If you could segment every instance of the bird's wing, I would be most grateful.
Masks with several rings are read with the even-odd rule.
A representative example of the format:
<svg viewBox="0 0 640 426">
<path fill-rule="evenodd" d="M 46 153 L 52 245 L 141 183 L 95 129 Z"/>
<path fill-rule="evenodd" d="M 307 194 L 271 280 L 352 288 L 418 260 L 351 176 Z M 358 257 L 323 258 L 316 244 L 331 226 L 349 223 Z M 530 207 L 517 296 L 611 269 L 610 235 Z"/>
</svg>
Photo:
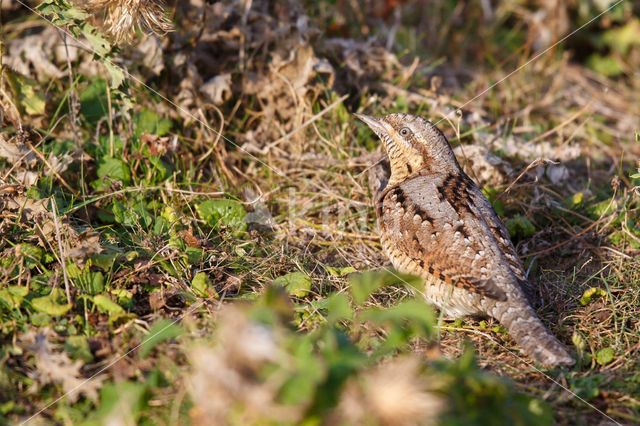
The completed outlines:
<svg viewBox="0 0 640 426">
<path fill-rule="evenodd" d="M 493 208 L 490 202 L 476 185 L 472 185 L 470 192 L 470 196 L 473 204 L 478 210 L 489 227 L 505 260 L 511 269 L 524 293 L 531 301 L 534 295 L 533 288 L 528 280 L 522 263 L 511 240 L 507 229 Z"/>
<path fill-rule="evenodd" d="M 502 301 L 507 300 L 506 287 L 516 280 L 508 265 L 495 238 L 480 209 L 474 204 L 473 189 L 476 185 L 464 174 L 443 174 L 424 176 L 419 175 L 387 189 L 382 196 L 381 212 L 382 216 L 381 225 L 396 247 L 411 258 L 428 272 L 445 282 Z"/>
</svg>

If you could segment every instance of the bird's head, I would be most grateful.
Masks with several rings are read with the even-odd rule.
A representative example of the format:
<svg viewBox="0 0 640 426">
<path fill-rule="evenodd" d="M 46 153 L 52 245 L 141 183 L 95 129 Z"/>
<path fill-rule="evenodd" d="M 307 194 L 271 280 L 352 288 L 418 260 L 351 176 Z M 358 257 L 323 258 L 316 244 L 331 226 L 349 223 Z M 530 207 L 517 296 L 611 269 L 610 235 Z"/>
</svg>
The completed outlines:
<svg viewBox="0 0 640 426">
<path fill-rule="evenodd" d="M 361 114 L 353 114 L 368 125 L 384 143 L 390 161 L 391 169 L 390 185 L 400 182 L 422 169 L 429 168 L 434 172 L 441 172 L 454 171 L 459 166 L 447 140 L 437 127 L 425 119 L 408 114 L 392 114 L 382 117 L 377 117 Z"/>
</svg>

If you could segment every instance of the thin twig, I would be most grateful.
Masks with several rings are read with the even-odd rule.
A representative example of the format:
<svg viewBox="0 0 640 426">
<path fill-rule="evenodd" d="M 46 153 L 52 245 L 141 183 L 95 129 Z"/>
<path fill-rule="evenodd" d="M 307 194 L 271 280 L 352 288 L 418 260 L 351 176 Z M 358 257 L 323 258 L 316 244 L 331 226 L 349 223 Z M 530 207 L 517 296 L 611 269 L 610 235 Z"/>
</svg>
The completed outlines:
<svg viewBox="0 0 640 426">
<path fill-rule="evenodd" d="M 60 182 L 73 194 L 77 196 L 79 194 L 74 189 L 67 184 L 67 183 L 55 169 L 46 159 L 43 154 L 36 150 L 30 142 L 27 142 L 28 146 L 41 160 L 51 171 Z"/>
<path fill-rule="evenodd" d="M 261 150 L 261 154 L 266 154 L 271 147 L 277 146 L 281 142 L 289 138 L 301 130 L 305 128 L 317 120 L 330 111 L 343 101 L 349 96 L 347 95 L 343 95 L 324 109 L 310 118 L 301 125 L 282 137 L 271 143 Z"/>
<path fill-rule="evenodd" d="M 595 95 L 585 106 L 575 113 L 570 117 L 558 125 L 548 131 L 544 133 L 539 135 L 527 143 L 532 144 L 547 137 L 548 136 L 556 132 L 578 118 L 587 111 L 589 107 L 593 104 L 594 101 L 598 99 Z"/>
</svg>

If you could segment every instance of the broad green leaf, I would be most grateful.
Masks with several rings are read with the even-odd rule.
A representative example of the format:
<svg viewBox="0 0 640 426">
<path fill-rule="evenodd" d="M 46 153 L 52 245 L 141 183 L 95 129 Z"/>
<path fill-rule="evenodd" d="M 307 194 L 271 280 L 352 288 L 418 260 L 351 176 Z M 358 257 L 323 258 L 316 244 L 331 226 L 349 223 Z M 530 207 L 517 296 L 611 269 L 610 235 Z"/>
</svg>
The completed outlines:
<svg viewBox="0 0 640 426">
<path fill-rule="evenodd" d="M 153 218 L 146 208 L 143 203 L 137 203 L 132 206 L 125 207 L 114 199 L 112 206 L 112 212 L 116 221 L 122 225 L 133 226 L 141 225 L 147 228 L 153 224 Z"/>
<path fill-rule="evenodd" d="M 144 338 L 141 349 L 140 355 L 144 359 L 156 345 L 162 342 L 179 336 L 183 334 L 183 330 L 174 322 L 163 319 L 154 324 L 149 331 L 148 335 Z"/>
<path fill-rule="evenodd" d="M 102 79 L 96 79 L 80 93 L 80 112 L 88 122 L 94 125 L 102 118 L 108 115 L 108 106 L 107 83 Z"/>
<path fill-rule="evenodd" d="M 43 251 L 41 248 L 31 244 L 26 243 L 22 243 L 20 246 L 25 259 L 25 263 L 28 268 L 32 269 L 38 265 L 42 261 L 43 255 Z"/>
<path fill-rule="evenodd" d="M 640 19 L 636 18 L 631 20 L 622 27 L 618 27 L 605 31 L 602 37 L 603 41 L 613 50 L 625 55 L 627 54 L 632 45 L 640 45 Z"/>
<path fill-rule="evenodd" d="M 173 225 L 179 221 L 178 213 L 174 208 L 170 206 L 166 206 L 162 212 L 161 215 L 169 224 Z"/>
<path fill-rule="evenodd" d="M 86 363 L 93 362 L 93 356 L 89 347 L 89 344 L 86 336 L 70 336 L 65 339 L 64 348 L 70 355 L 72 359 L 80 359 Z"/>
<path fill-rule="evenodd" d="M 132 424 L 141 424 L 137 420 L 144 409 L 148 407 L 147 403 L 151 395 L 149 389 L 152 384 L 147 379 L 145 383 L 141 383 L 130 381 L 123 381 L 116 383 L 112 383 L 108 382 L 103 385 L 100 391 L 100 404 L 94 414 L 93 420 L 85 424 L 92 425 L 105 424 L 109 418 L 120 418 L 123 416 L 122 407 L 127 407 L 126 412 L 127 419 L 132 419 Z"/>
<path fill-rule="evenodd" d="M 20 87 L 18 98 L 21 105 L 25 108 L 25 112 L 30 115 L 39 115 L 45 113 L 46 102 L 45 98 L 35 90 L 35 85 L 28 82 L 30 80 L 26 80 Z"/>
<path fill-rule="evenodd" d="M 605 347 L 607 348 L 603 348 L 596 352 L 596 362 L 600 365 L 605 365 L 609 363 L 613 360 L 615 353 L 613 349 L 609 347 Z"/>
<path fill-rule="evenodd" d="M 98 180 L 102 185 L 109 185 L 109 183 L 104 183 L 103 178 L 107 177 L 113 180 L 121 181 L 123 184 L 128 185 L 131 180 L 131 172 L 128 164 L 122 160 L 117 158 L 103 157 L 98 162 L 97 172 Z"/>
<path fill-rule="evenodd" d="M 328 302 L 328 313 L 327 320 L 330 324 L 338 321 L 350 319 L 353 317 L 353 312 L 346 294 L 342 293 L 336 293 L 329 297 Z"/>
<path fill-rule="evenodd" d="M 592 218 L 597 219 L 605 215 L 613 212 L 616 207 L 616 203 L 609 199 L 600 202 L 594 205 L 588 207 L 587 211 Z"/>
<path fill-rule="evenodd" d="M 116 88 L 122 85 L 125 79 L 125 74 L 122 68 L 115 64 L 109 60 L 105 60 L 103 63 L 110 75 L 111 79 L 111 85 L 110 83 L 111 88 Z"/>
<path fill-rule="evenodd" d="M 588 59 L 587 62 L 587 66 L 597 73 L 598 73 L 606 77 L 614 77 L 620 75 L 624 72 L 622 66 L 617 59 L 611 56 L 603 56 L 597 53 L 593 53 Z"/>
<path fill-rule="evenodd" d="M 188 247 L 185 249 L 185 253 L 187 258 L 187 262 L 192 265 L 198 264 L 203 261 L 205 257 L 205 253 L 204 249 L 193 247 Z"/>
<path fill-rule="evenodd" d="M 93 297 L 93 303 L 98 307 L 100 311 L 109 313 L 111 315 L 121 314 L 125 312 L 123 308 L 115 302 L 111 300 L 111 299 L 104 295 L 97 295 Z"/>
<path fill-rule="evenodd" d="M 58 288 L 54 288 L 49 295 L 41 297 L 35 298 L 31 301 L 33 308 L 40 312 L 46 313 L 47 315 L 54 316 L 60 316 L 66 314 L 72 307 L 72 305 L 68 303 L 63 303 L 66 301 L 66 297 L 63 291 Z"/>
<path fill-rule="evenodd" d="M 160 136 L 165 135 L 172 128 L 172 123 L 170 119 L 164 118 L 160 118 L 158 114 L 149 109 L 146 108 L 134 116 L 134 135 L 140 137 L 143 133 L 154 134 Z"/>
<path fill-rule="evenodd" d="M 194 277 L 191 282 L 191 286 L 194 292 L 197 296 L 205 298 L 209 296 L 207 289 L 211 287 L 211 283 L 206 273 L 202 272 L 198 272 Z"/>
<path fill-rule="evenodd" d="M 15 309 L 19 308 L 24 298 L 28 293 L 28 288 L 20 286 L 8 286 L 10 287 L 0 289 L 0 298 L 8 304 L 10 308 Z"/>
<path fill-rule="evenodd" d="M 279 286 L 284 287 L 289 295 L 301 298 L 307 296 L 309 293 L 312 285 L 312 281 L 310 277 L 302 272 L 293 272 L 278 278 L 274 280 L 272 284 L 275 286 Z"/>
<path fill-rule="evenodd" d="M 196 207 L 199 216 L 211 226 L 217 229 L 224 227 L 230 228 L 236 231 L 244 231 L 246 228 L 246 221 L 245 223 L 246 212 L 242 204 L 236 201 L 228 199 L 220 199 L 216 200 L 208 200 L 201 203 Z"/>
<path fill-rule="evenodd" d="M 435 325 L 435 317 L 432 309 L 425 301 L 414 299 L 410 299 L 389 308 L 383 309 L 375 307 L 367 309 L 360 314 L 360 319 L 380 323 L 389 322 L 396 323 L 407 322 L 410 328 L 413 328 L 417 333 L 426 337 L 431 335 L 433 326 Z"/>
<path fill-rule="evenodd" d="M 351 293 L 355 303 L 359 305 L 369 298 L 372 293 L 385 286 L 395 284 L 408 285 L 411 287 L 419 289 L 422 285 L 423 281 L 421 278 L 407 274 L 404 274 L 393 271 L 368 271 L 361 274 L 354 274 L 350 276 Z"/>
<path fill-rule="evenodd" d="M 81 26 L 81 30 L 97 54 L 102 57 L 108 53 L 111 49 L 110 43 L 90 24 L 86 23 Z"/>
<path fill-rule="evenodd" d="M 67 272 L 69 276 L 77 286 L 91 295 L 94 295 L 100 293 L 104 290 L 104 277 L 103 273 L 99 271 L 95 272 L 90 271 L 91 263 L 90 261 L 86 264 L 84 269 L 80 270 L 74 263 L 67 263 Z"/>
<path fill-rule="evenodd" d="M 71 7 L 63 12 L 63 15 L 69 17 L 67 18 L 74 19 L 83 20 L 88 18 L 89 14 L 84 11 L 80 9 L 75 7 Z"/>
<path fill-rule="evenodd" d="M 529 237 L 535 233 L 535 227 L 531 221 L 526 217 L 519 215 L 517 215 L 512 218 L 508 219 L 505 223 L 511 237 L 514 238 L 525 238 Z"/>
<path fill-rule="evenodd" d="M 331 275 L 335 277 L 340 277 L 356 272 L 356 269 L 351 266 L 343 267 L 333 267 L 326 265 L 324 265 L 324 267 L 327 271 Z"/>
<path fill-rule="evenodd" d="M 105 252 L 93 255 L 90 260 L 92 265 L 98 266 L 106 271 L 110 270 L 113 266 L 115 262 L 120 255 L 120 253 L 114 252 L 108 253 L 110 252 Z"/>
</svg>

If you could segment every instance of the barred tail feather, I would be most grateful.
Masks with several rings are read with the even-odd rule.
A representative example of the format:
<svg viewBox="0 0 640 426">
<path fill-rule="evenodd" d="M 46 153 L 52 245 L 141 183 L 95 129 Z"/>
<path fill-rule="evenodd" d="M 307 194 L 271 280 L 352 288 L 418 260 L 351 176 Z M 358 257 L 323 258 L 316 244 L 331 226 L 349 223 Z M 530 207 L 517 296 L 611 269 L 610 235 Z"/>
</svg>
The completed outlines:
<svg viewBox="0 0 640 426">
<path fill-rule="evenodd" d="M 544 325 L 530 306 L 523 305 L 523 306 L 509 308 L 499 319 L 500 323 L 507 329 L 509 333 L 516 341 L 526 354 L 532 357 L 545 366 L 566 365 L 571 365 L 576 362 L 569 354 L 564 345 L 558 341 Z"/>
</svg>

